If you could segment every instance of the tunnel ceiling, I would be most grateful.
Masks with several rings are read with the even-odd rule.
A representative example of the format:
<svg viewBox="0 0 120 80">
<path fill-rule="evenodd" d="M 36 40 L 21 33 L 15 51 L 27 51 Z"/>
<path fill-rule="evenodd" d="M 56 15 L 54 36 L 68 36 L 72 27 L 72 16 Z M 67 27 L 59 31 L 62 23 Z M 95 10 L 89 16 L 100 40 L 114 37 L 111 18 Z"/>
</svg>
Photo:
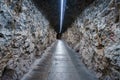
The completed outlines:
<svg viewBox="0 0 120 80">
<path fill-rule="evenodd" d="M 60 13 L 60 0 L 32 0 L 35 5 L 46 17 L 49 21 L 52 27 L 53 28 L 54 28 L 56 32 L 59 32 Z M 82 11 L 91 4 L 94 0 L 67 0 L 67 4 L 66 8 L 65 15 L 63 23 L 63 27 L 62 32 L 64 32 L 68 29 L 66 28 L 69 28 L 76 18 L 78 16 L 79 16 Z"/>
</svg>

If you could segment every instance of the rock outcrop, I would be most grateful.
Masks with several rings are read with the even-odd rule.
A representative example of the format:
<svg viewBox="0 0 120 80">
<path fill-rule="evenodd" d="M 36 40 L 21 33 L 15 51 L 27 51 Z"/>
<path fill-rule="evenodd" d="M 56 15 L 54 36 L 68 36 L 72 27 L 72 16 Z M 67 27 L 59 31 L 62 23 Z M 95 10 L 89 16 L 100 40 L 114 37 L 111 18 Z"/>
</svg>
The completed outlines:
<svg viewBox="0 0 120 80">
<path fill-rule="evenodd" d="M 51 43 L 55 40 L 56 33 L 52 30 L 51 31 L 49 23 L 46 19 L 42 13 L 38 11 L 31 1 L 32 0 L 0 0 L 0 79 L 2 76 L 2 80 L 20 80 L 24 74 L 28 72 L 32 63 L 36 60 L 36 58 L 40 57 Z"/>
<path fill-rule="evenodd" d="M 118 0 L 95 0 L 95 2 L 85 9 L 76 20 L 72 26 L 72 28 L 69 28 L 68 31 L 63 34 L 63 38 L 66 39 L 67 42 L 70 43 L 70 47 L 71 46 L 79 53 L 82 60 L 87 67 L 95 72 L 97 77 L 101 80 L 120 80 L 120 1 Z"/>
</svg>

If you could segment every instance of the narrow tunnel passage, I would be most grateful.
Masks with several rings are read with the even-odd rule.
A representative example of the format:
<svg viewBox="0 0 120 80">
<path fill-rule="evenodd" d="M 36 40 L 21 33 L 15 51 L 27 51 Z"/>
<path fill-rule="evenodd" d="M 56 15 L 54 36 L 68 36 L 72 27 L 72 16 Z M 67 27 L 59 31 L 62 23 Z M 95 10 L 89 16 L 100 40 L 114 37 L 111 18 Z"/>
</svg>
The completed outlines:
<svg viewBox="0 0 120 80">
<path fill-rule="evenodd" d="M 85 67 L 82 62 L 81 64 L 79 60 L 79 62 L 74 61 L 78 58 L 76 57 L 72 57 L 75 56 L 75 52 L 74 52 L 68 47 L 66 43 L 61 40 L 58 40 L 55 45 L 54 45 L 52 49 L 54 49 L 52 53 L 51 51 L 52 55 L 52 58 L 50 62 L 51 63 L 44 62 L 43 60 L 44 64 L 44 66 L 39 64 L 43 64 L 40 62 L 41 60 L 37 62 L 35 66 L 34 64 L 32 70 L 28 72 L 29 73 L 25 75 L 22 80 L 98 80 L 96 79 L 94 74 L 89 72 Z M 44 70 L 39 70 L 42 68 L 40 67 L 44 67 L 42 69 Z M 46 61 L 49 59 L 46 59 L 48 58 L 44 59 Z M 79 67 L 79 69 L 77 68 L 75 67 Z M 49 55 L 51 54 L 46 54 Z"/>
<path fill-rule="evenodd" d="M 65 9 L 64 21 L 63 22 L 62 33 L 59 33 L 60 29 L 59 24 L 60 26 L 60 0 L 0 0 L 0 80 L 37 80 L 39 79 L 44 80 L 48 79 L 55 80 L 61 79 L 66 80 L 85 80 L 93 80 L 97 78 L 99 80 L 120 80 L 120 0 L 65 0 L 67 1 Z"/>
</svg>

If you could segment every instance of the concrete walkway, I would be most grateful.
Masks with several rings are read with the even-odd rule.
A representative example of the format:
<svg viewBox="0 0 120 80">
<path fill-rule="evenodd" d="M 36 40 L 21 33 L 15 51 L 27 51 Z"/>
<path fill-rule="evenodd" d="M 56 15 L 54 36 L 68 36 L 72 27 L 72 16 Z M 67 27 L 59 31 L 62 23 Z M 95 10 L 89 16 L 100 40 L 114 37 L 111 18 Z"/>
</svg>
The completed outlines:
<svg viewBox="0 0 120 80">
<path fill-rule="evenodd" d="M 53 52 L 51 59 L 48 61 L 44 59 L 46 61 L 42 61 L 45 63 L 42 65 L 46 65 L 47 66 L 42 66 L 41 64 L 41 60 L 35 65 L 34 66 L 30 72 L 29 70 L 29 73 L 24 76 L 22 80 L 97 80 L 92 73 L 90 73 L 80 61 L 78 63 L 77 57 L 76 57 L 74 52 L 67 46 L 67 44 L 60 40 L 58 41 L 57 41 L 53 49 L 54 49 Z"/>
</svg>

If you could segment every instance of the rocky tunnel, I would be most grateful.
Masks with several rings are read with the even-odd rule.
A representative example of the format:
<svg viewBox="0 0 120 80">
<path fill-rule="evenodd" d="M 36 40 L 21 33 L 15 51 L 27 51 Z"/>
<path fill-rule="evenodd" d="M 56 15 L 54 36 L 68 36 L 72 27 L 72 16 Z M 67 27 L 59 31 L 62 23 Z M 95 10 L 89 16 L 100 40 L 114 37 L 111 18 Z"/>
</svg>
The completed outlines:
<svg viewBox="0 0 120 80">
<path fill-rule="evenodd" d="M 52 52 L 51 50 L 55 50 L 56 49 L 56 51 L 63 50 L 68 53 L 73 53 L 69 55 L 73 57 L 71 58 L 76 58 L 76 56 L 78 60 L 75 60 L 72 62 L 79 63 L 79 60 L 84 64 L 86 68 L 92 72 L 93 73 L 95 73 L 96 78 L 99 80 L 120 80 L 120 0 L 67 0 L 67 3 L 65 9 L 66 9 L 63 24 L 62 33 L 59 33 L 60 19 L 60 0 L 0 0 L 0 80 L 21 80 L 24 75 L 28 73 L 31 69 L 31 67 L 37 59 L 42 59 L 44 55 L 44 54 L 48 54 Z M 67 50 L 67 48 L 66 43 L 71 48 Z M 58 40 L 56 39 L 60 39 L 64 41 L 62 43 Z M 61 45 L 60 44 L 63 44 L 61 48 L 56 48 L 60 46 Z M 69 57 L 65 55 L 65 59 Z M 56 41 L 60 42 L 58 45 Z M 79 71 L 81 70 L 77 68 L 75 68 Z M 49 63 L 49 61 L 44 61 Z M 75 52 L 72 52 L 72 50 L 75 51 Z M 69 67 L 68 65 L 64 63 L 66 65 Z M 76 55 L 74 53 L 76 52 Z M 68 63 L 69 65 L 69 60 Z"/>
</svg>

